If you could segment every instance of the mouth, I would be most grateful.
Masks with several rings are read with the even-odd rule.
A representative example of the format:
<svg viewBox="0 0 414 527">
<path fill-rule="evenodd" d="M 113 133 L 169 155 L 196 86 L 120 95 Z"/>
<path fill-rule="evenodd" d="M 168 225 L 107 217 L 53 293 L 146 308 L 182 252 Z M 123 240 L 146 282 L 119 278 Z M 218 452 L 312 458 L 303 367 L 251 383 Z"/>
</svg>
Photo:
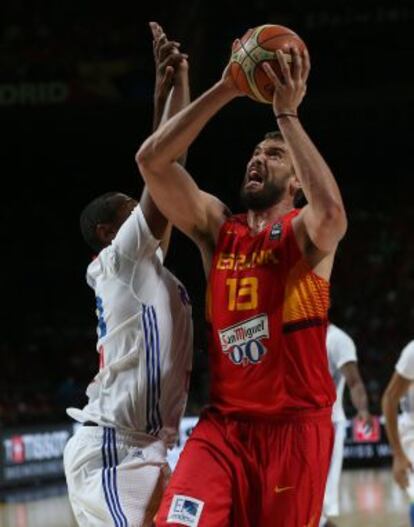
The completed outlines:
<svg viewBox="0 0 414 527">
<path fill-rule="evenodd" d="M 245 186 L 246 190 L 248 188 L 250 189 L 259 188 L 263 187 L 264 179 L 262 175 L 256 168 L 252 167 L 248 172 L 247 176 L 247 180 Z"/>
</svg>

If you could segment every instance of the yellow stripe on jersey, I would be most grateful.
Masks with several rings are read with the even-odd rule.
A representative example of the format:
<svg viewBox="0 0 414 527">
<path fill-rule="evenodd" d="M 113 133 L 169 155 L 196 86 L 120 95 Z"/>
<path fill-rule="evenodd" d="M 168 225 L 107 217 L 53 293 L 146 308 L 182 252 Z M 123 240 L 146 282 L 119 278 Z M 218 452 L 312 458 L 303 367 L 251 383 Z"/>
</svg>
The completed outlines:
<svg viewBox="0 0 414 527">
<path fill-rule="evenodd" d="M 327 316 L 329 305 L 329 283 L 325 280 L 312 272 L 308 265 L 304 260 L 300 260 L 289 273 L 286 286 L 283 310 L 283 324 L 301 320 L 318 318 L 325 319 Z"/>
</svg>

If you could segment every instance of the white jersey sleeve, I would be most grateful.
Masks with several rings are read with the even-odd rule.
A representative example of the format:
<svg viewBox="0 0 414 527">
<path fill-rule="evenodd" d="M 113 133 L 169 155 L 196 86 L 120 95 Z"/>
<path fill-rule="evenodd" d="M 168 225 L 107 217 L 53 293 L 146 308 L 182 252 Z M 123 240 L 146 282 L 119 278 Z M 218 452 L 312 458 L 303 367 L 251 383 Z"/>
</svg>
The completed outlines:
<svg viewBox="0 0 414 527">
<path fill-rule="evenodd" d="M 414 381 L 414 340 L 405 346 L 401 353 L 400 357 L 397 363 L 395 368 L 398 373 L 403 377 L 409 380 Z"/>
<path fill-rule="evenodd" d="M 138 204 L 127 219 L 120 228 L 112 242 L 109 246 L 102 250 L 88 268 L 86 279 L 89 286 L 95 291 L 98 277 L 104 275 L 117 275 L 124 278 L 128 283 L 131 279 L 131 276 L 135 269 L 135 265 L 138 261 L 151 260 L 155 254 L 162 265 L 163 262 L 162 251 L 159 246 L 160 242 L 152 235 L 140 205 Z"/>
<path fill-rule="evenodd" d="M 120 253 L 124 256 L 134 260 L 143 255 L 157 251 L 160 241 L 153 237 L 140 205 L 138 204 L 132 212 L 130 216 L 123 224 L 116 235 L 112 243 Z"/>
<path fill-rule="evenodd" d="M 334 368 L 339 370 L 342 366 L 348 362 L 356 362 L 357 360 L 356 347 L 354 342 L 351 337 L 338 327 L 331 324 L 328 332 L 327 343 L 329 362 Z"/>
</svg>

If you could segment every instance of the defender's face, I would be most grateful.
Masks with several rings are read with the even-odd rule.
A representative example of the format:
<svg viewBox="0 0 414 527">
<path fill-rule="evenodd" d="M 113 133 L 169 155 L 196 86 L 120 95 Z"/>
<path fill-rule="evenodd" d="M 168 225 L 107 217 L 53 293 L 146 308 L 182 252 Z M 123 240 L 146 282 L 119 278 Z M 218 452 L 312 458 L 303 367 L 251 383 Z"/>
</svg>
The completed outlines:
<svg viewBox="0 0 414 527">
<path fill-rule="evenodd" d="M 137 204 L 137 201 L 123 194 L 119 193 L 111 199 L 116 199 L 116 216 L 114 220 L 108 223 L 98 223 L 96 226 L 96 235 L 99 240 L 102 247 L 105 247 L 109 245 L 115 237 L 120 228 L 129 216 Z"/>
</svg>

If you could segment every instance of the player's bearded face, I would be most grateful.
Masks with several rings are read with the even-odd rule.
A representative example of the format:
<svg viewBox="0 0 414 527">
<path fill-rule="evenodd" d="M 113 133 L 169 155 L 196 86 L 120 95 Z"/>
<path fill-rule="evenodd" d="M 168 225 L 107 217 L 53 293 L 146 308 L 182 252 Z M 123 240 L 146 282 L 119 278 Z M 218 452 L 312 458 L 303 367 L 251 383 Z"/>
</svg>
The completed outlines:
<svg viewBox="0 0 414 527">
<path fill-rule="evenodd" d="M 291 167 L 281 165 L 270 160 L 257 160 L 253 157 L 247 167 L 246 174 L 240 190 L 240 196 L 242 204 L 247 210 L 264 210 L 276 204 L 282 199 L 286 192 L 289 181 L 292 175 Z"/>
<path fill-rule="evenodd" d="M 256 146 L 252 157 L 247 166 L 246 173 L 241 187 L 240 194 L 242 203 L 247 209 L 257 211 L 264 210 L 278 203 L 284 196 L 288 188 L 289 182 L 294 174 L 293 169 L 286 145 L 278 139 L 271 138 L 267 138 Z"/>
</svg>

